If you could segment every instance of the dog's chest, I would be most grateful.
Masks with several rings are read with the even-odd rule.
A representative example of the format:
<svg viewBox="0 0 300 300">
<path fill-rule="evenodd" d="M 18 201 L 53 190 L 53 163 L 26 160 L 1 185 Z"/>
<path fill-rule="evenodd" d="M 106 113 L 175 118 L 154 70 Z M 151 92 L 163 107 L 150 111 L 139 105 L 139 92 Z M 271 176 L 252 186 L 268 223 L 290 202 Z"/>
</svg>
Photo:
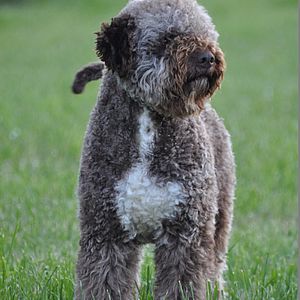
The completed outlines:
<svg viewBox="0 0 300 300">
<path fill-rule="evenodd" d="M 150 234 L 160 229 L 162 219 L 174 217 L 180 203 L 184 202 L 185 198 L 181 184 L 178 182 L 159 182 L 157 177 L 149 175 L 149 167 L 156 133 L 148 111 L 145 109 L 139 118 L 139 127 L 137 139 L 139 150 L 139 160 L 133 166 L 122 180 L 119 181 L 116 186 L 117 198 L 117 211 L 124 229 L 129 232 L 132 238 L 139 234 L 140 235 Z"/>
</svg>

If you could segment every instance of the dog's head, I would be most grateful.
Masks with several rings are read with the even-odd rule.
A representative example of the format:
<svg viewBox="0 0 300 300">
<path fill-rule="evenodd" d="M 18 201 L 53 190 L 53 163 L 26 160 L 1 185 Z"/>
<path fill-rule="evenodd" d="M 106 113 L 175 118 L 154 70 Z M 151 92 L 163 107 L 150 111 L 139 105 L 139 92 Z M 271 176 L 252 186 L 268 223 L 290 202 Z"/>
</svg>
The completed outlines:
<svg viewBox="0 0 300 300">
<path fill-rule="evenodd" d="M 206 102 L 220 86 L 225 68 L 224 56 L 217 42 L 218 35 L 212 22 L 205 9 L 197 4 L 196 0 L 132 0 L 110 24 L 103 24 L 101 30 L 97 35 L 96 50 L 98 55 L 106 64 L 108 69 L 115 73 L 119 80 L 131 97 L 152 109 L 166 116 L 184 116 L 200 112 Z"/>
</svg>

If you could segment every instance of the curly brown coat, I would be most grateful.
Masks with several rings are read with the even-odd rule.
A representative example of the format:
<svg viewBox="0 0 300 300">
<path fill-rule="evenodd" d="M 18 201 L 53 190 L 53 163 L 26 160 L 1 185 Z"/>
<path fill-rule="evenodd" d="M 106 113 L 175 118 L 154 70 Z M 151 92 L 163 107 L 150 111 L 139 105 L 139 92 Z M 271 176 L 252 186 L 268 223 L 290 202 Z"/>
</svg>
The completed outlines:
<svg viewBox="0 0 300 300">
<path fill-rule="evenodd" d="M 225 68 L 224 56 L 217 42 L 218 35 L 206 11 L 193 0 L 132 0 L 109 25 L 105 24 L 97 35 L 97 54 L 104 60 L 106 67 L 97 103 L 91 115 L 82 152 L 78 190 L 80 205 L 79 213 L 81 234 L 77 270 L 76 299 L 134 299 L 138 282 L 141 249 L 144 243 L 153 243 L 155 247 L 156 281 L 155 286 L 155 299 L 181 299 L 179 282 L 188 299 L 205 299 L 207 282 L 218 283 L 220 295 L 223 287 L 222 273 L 226 267 L 226 255 L 232 222 L 235 179 L 235 167 L 229 135 L 217 114 L 208 101 L 222 81 Z M 80 93 L 88 81 L 99 79 L 103 74 L 103 62 L 84 67 L 76 76 L 73 86 L 74 92 Z"/>
</svg>

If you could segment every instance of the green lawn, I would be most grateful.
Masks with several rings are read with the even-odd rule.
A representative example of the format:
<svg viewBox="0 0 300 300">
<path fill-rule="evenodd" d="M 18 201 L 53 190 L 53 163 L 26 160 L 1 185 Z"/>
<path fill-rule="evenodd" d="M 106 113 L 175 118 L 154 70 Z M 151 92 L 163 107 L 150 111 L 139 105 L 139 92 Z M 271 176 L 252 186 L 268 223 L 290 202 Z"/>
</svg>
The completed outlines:
<svg viewBox="0 0 300 300">
<path fill-rule="evenodd" d="M 70 86 L 75 71 L 84 64 L 96 59 L 94 51 L 94 32 L 98 29 L 100 22 L 110 19 L 125 5 L 126 1 L 91 0 L 87 1 L 0 1 L 0 233 L 0 299 L 72 299 L 75 262 L 79 236 L 75 190 L 82 141 L 89 114 L 95 102 L 98 83 L 91 83 L 82 97 L 70 94 Z M 236 197 L 234 226 L 228 260 L 229 268 L 226 274 L 228 298 L 237 300 L 296 299 L 297 289 L 296 279 L 297 233 L 297 108 L 297 0 L 264 0 L 242 1 L 236 0 L 216 1 L 206 0 L 202 2 L 210 12 L 221 35 L 220 42 L 227 59 L 228 69 L 222 89 L 212 101 L 231 133 L 236 158 L 238 183 Z M 150 247 L 146 252 L 146 260 L 142 274 L 144 286 L 150 285 L 154 278 Z M 144 287 L 142 299 L 151 299 Z"/>
</svg>

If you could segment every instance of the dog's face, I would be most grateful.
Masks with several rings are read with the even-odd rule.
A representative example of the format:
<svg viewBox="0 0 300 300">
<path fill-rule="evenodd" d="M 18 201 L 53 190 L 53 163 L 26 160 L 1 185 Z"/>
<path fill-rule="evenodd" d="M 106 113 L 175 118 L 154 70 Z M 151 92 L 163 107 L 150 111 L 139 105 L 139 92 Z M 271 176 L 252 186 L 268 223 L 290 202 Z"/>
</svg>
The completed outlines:
<svg viewBox="0 0 300 300">
<path fill-rule="evenodd" d="M 106 63 L 107 67 L 117 75 L 121 83 L 132 97 L 154 110 L 166 116 L 184 116 L 200 112 L 206 100 L 210 98 L 221 83 L 225 68 L 224 56 L 217 42 L 218 35 L 206 11 L 193 0 L 132 0 L 110 24 L 103 24 L 101 30 L 97 35 L 96 51 L 99 56 Z"/>
</svg>

